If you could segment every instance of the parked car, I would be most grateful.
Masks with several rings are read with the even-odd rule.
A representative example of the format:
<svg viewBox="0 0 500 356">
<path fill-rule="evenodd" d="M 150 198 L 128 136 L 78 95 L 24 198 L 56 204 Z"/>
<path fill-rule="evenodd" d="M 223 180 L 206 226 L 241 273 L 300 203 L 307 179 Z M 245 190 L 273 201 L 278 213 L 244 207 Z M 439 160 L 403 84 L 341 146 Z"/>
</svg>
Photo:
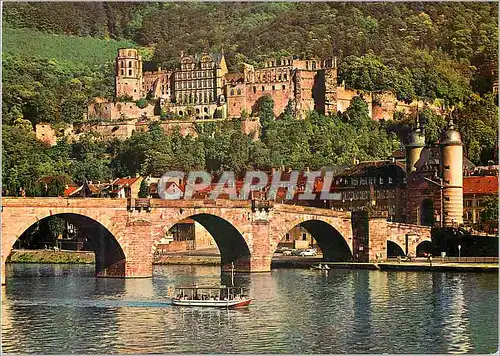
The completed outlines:
<svg viewBox="0 0 500 356">
<path fill-rule="evenodd" d="M 291 251 L 291 255 L 294 256 L 300 256 L 301 254 L 304 250 L 300 249 L 294 249 Z"/>
<path fill-rule="evenodd" d="M 316 250 L 314 249 L 307 249 L 302 251 L 301 251 L 299 255 L 303 257 L 306 256 L 316 256 L 317 254 Z"/>
<path fill-rule="evenodd" d="M 284 254 L 288 251 L 290 251 L 292 250 L 288 247 L 285 246 L 277 248 L 276 253 L 279 253 Z"/>
<path fill-rule="evenodd" d="M 282 253 L 283 256 L 291 256 L 293 252 L 293 250 L 291 249 L 286 249 L 288 250 L 283 250 Z"/>
</svg>

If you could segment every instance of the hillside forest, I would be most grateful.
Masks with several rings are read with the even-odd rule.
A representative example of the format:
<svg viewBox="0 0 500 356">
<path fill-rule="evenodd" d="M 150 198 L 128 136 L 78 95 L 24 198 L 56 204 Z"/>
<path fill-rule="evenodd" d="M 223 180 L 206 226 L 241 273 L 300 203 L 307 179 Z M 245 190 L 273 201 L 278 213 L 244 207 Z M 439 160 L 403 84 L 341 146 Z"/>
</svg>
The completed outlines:
<svg viewBox="0 0 500 356">
<path fill-rule="evenodd" d="M 380 123 L 369 119 L 367 105 L 357 97 L 345 113 L 325 117 L 312 111 L 305 120 L 296 120 L 290 109 L 278 118 L 271 112 L 274 104 L 269 97 L 262 97 L 257 107 L 262 127 L 260 140 L 254 141 L 240 132 L 238 120 L 217 125 L 211 123 L 197 124 L 198 137 L 182 137 L 178 132 L 167 136 L 158 124 L 151 123 L 149 132 L 138 132 L 125 141 L 104 140 L 91 131 L 73 144 L 62 139 L 56 146 L 50 147 L 36 140 L 33 131 L 35 123 L 46 122 L 59 129 L 82 120 L 87 105 L 95 96 L 114 100 L 114 57 L 120 47 L 137 47 L 144 59 L 166 68 L 174 68 L 182 51 L 193 54 L 206 50 L 217 52 L 223 49 L 231 71 L 239 71 L 243 62 L 258 66 L 266 58 L 292 55 L 300 58 L 338 56 L 338 82 L 362 91 L 394 91 L 399 99 L 409 102 L 418 99 L 453 110 L 453 117 L 463 137 L 466 155 L 475 164 L 498 162 L 498 98 L 493 92 L 493 84 L 498 82 L 498 8 L 495 2 L 432 3 L 428 2 L 320 3 L 291 2 L 241 3 L 189 2 L 185 3 L 123 2 L 18 2 L 8 2 L 3 5 L 2 116 L 2 150 L 3 193 L 16 196 L 22 187 L 28 196 L 59 195 L 67 182 L 104 181 L 118 176 L 151 175 L 157 176 L 168 170 L 204 169 L 215 174 L 230 169 L 240 174 L 249 169 L 266 169 L 283 166 L 298 169 L 327 167 L 352 163 L 353 158 L 361 160 L 386 159 L 394 150 L 401 149 L 410 128 L 414 126 L 415 117 L 397 114 L 392 120 Z M 423 108 L 419 116 L 424 123 L 427 143 L 436 143 L 447 119 Z"/>
</svg>

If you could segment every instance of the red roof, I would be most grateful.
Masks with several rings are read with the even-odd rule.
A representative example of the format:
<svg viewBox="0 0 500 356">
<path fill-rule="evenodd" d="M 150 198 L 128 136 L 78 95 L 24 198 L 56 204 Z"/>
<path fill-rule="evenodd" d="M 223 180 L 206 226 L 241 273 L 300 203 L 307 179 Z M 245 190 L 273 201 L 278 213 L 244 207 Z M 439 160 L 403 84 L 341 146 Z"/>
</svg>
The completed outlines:
<svg viewBox="0 0 500 356">
<path fill-rule="evenodd" d="M 137 181 L 140 177 L 136 177 L 132 178 L 118 178 L 111 184 L 121 186 L 127 184 L 130 186 Z"/>
<path fill-rule="evenodd" d="M 78 189 L 80 187 L 76 186 L 69 186 L 68 188 L 64 190 L 64 195 L 65 197 L 69 197 L 71 194 L 72 193 Z"/>
<path fill-rule="evenodd" d="M 498 194 L 498 176 L 470 176 L 463 178 L 463 194 Z"/>
</svg>

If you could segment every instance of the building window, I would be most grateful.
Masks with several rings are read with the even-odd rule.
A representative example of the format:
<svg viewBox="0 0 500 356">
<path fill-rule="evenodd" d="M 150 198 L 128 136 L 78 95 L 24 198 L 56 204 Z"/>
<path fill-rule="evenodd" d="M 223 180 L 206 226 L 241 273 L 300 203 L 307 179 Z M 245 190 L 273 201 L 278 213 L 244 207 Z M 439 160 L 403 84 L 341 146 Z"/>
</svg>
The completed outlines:
<svg viewBox="0 0 500 356">
<path fill-rule="evenodd" d="M 392 184 L 393 183 L 393 179 L 394 178 L 390 177 L 388 179 L 388 184 Z"/>
<path fill-rule="evenodd" d="M 366 185 L 367 183 L 367 179 L 366 177 L 362 177 L 361 179 L 360 177 L 360 185 Z"/>
<path fill-rule="evenodd" d="M 352 180 L 351 178 L 351 183 L 353 186 L 357 186 L 358 184 L 358 180 L 357 178 L 353 178 Z"/>
<path fill-rule="evenodd" d="M 286 86 L 284 85 L 282 85 L 282 90 L 286 90 Z"/>
<path fill-rule="evenodd" d="M 289 241 L 290 239 L 290 234 L 288 233 L 286 233 L 285 237 L 286 241 Z"/>
<path fill-rule="evenodd" d="M 312 63 L 312 69 L 315 70 L 316 70 L 316 63 L 314 60 Z"/>
<path fill-rule="evenodd" d="M 272 88 L 273 92 L 275 90 L 275 86 L 273 84 Z"/>
<path fill-rule="evenodd" d="M 305 241 L 307 240 L 307 235 L 308 234 L 304 233 L 302 235 L 302 240 Z"/>
<path fill-rule="evenodd" d="M 472 200 L 465 200 L 464 203 L 465 207 L 471 207 L 472 205 Z"/>
<path fill-rule="evenodd" d="M 130 68 L 129 70 L 129 74 L 131 77 L 132 73 L 132 70 Z"/>
<path fill-rule="evenodd" d="M 379 177 L 379 184 L 382 185 L 384 184 L 384 180 L 383 177 Z"/>
<path fill-rule="evenodd" d="M 230 95 L 233 96 L 234 96 L 234 89 L 231 89 L 230 91 Z"/>
<path fill-rule="evenodd" d="M 130 69 L 132 67 L 132 63 L 133 62 L 129 61 L 129 65 L 128 65 Z"/>
<path fill-rule="evenodd" d="M 241 95 L 241 89 L 238 88 L 237 91 L 237 95 Z"/>
<path fill-rule="evenodd" d="M 256 88 L 257 87 L 253 86 L 253 91 L 254 95 L 256 92 Z"/>
<path fill-rule="evenodd" d="M 266 90 L 265 89 L 263 85 L 262 87 L 262 91 Z"/>
<path fill-rule="evenodd" d="M 124 71 L 125 70 L 121 69 L 121 75 L 124 75 Z"/>
</svg>

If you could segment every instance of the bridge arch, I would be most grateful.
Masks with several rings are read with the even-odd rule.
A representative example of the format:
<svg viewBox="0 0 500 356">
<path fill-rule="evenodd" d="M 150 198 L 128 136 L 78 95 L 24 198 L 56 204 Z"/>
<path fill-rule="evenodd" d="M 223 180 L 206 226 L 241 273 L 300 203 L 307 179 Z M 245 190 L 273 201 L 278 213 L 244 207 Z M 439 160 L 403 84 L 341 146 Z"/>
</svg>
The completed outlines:
<svg viewBox="0 0 500 356">
<path fill-rule="evenodd" d="M 404 250 L 402 246 L 401 246 L 397 243 L 393 241 L 387 240 L 387 257 L 391 257 L 404 256 L 406 255 Z"/>
<path fill-rule="evenodd" d="M 210 233 L 217 245 L 220 252 L 221 260 L 221 265 L 223 269 L 228 269 L 233 262 L 236 270 L 247 271 L 249 267 L 251 252 L 251 247 L 248 242 L 251 230 L 245 229 L 241 231 L 242 221 L 248 220 L 248 215 L 244 213 L 229 216 L 220 211 L 218 212 L 213 209 L 194 209 L 196 210 L 187 209 L 181 213 L 179 217 L 175 219 L 169 219 L 166 223 L 162 225 L 160 233 L 156 235 L 153 241 L 152 252 L 156 250 L 161 238 L 176 224 L 186 219 L 191 219 L 200 224 Z"/>
<path fill-rule="evenodd" d="M 435 246 L 433 242 L 429 240 L 424 240 L 419 243 L 416 247 L 416 256 L 419 257 L 423 257 L 427 255 L 427 254 L 431 254 L 435 256 L 437 256 L 436 250 Z"/>
<path fill-rule="evenodd" d="M 297 226 L 301 226 L 310 233 L 315 240 L 322 251 L 324 260 L 329 261 L 351 261 L 353 256 L 352 237 L 347 237 L 342 234 L 337 227 L 336 220 L 325 217 L 315 216 L 308 216 L 306 215 L 285 224 L 277 232 L 272 242 L 272 251 L 275 251 L 280 241 L 282 241 L 286 234 L 287 233 Z"/>
<path fill-rule="evenodd" d="M 15 219 L 16 223 L 10 229 L 2 225 L 2 263 L 6 263 L 5 262 L 12 251 L 14 245 L 22 235 L 39 222 L 53 216 L 62 218 L 76 227 L 90 240 L 95 249 L 95 269 L 97 277 L 123 277 L 126 273 L 126 255 L 123 249 L 119 236 L 118 231 L 114 231 L 114 227 L 110 220 L 103 220 L 96 216 L 89 216 L 74 212 L 59 212 L 54 209 L 48 211 L 41 215 L 33 216 L 29 215 L 21 219 Z M 12 223 L 12 218 L 8 221 Z"/>
</svg>

